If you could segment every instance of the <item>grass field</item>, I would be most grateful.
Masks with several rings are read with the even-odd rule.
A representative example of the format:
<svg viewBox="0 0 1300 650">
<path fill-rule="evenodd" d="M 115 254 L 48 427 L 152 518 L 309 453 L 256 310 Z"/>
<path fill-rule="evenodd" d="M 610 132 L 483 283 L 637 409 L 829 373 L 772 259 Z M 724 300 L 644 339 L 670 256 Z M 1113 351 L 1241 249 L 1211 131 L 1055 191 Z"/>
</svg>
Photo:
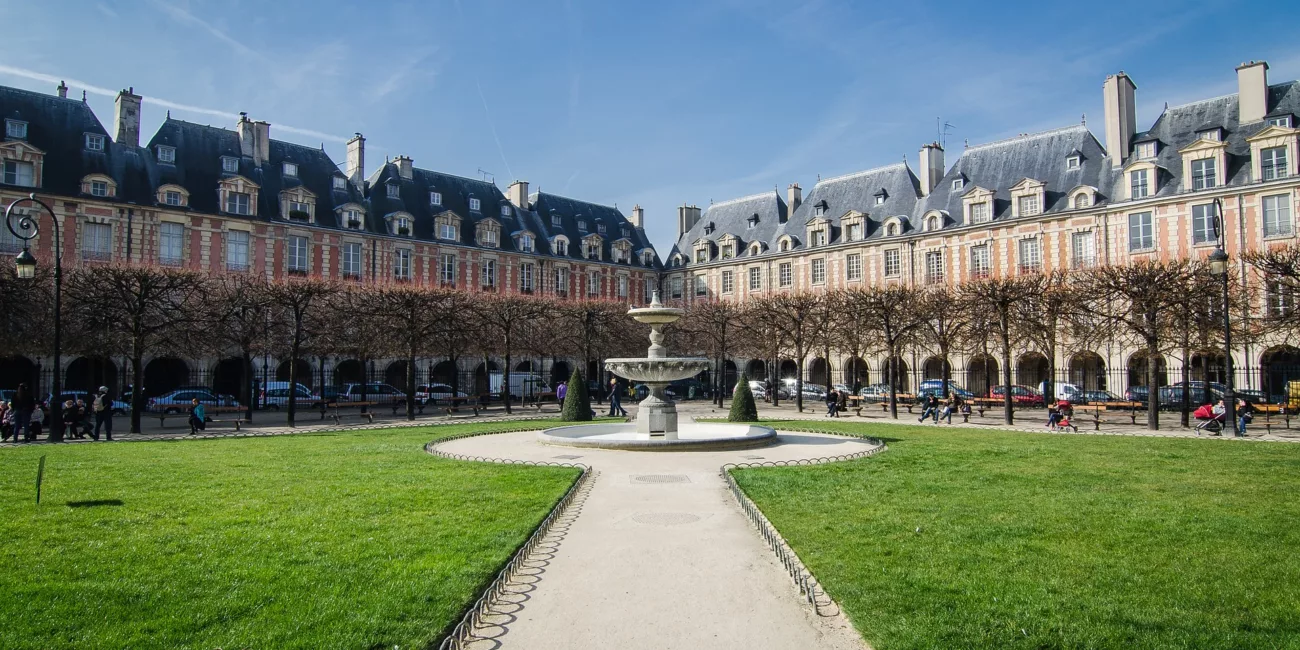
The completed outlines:
<svg viewBox="0 0 1300 650">
<path fill-rule="evenodd" d="M 470 430 L 532 428 L 538 423 L 502 423 L 263 438 L 49 446 L 0 450 L 0 648 L 418 648 L 438 639 L 567 490 L 578 470 L 480 464 L 437 459 L 423 452 L 423 442 Z M 34 506 L 34 478 L 39 454 L 48 454 L 43 503 Z"/>
<path fill-rule="evenodd" d="M 1300 648 L 1300 445 L 1202 440 L 1031 434 L 829 422 L 814 427 L 886 438 L 890 450 L 874 458 L 814 467 L 740 470 L 735 477 L 877 650 L 912 648 Z M 807 421 L 775 425 L 791 429 L 809 427 Z"/>
</svg>

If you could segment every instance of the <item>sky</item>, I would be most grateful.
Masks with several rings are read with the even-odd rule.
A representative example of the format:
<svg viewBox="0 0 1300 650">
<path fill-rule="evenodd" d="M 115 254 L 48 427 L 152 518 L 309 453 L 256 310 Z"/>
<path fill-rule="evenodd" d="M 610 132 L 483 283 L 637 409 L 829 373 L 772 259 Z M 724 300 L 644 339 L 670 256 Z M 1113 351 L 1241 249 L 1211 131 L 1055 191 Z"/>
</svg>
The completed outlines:
<svg viewBox="0 0 1300 650">
<path fill-rule="evenodd" d="M 416 166 L 471 177 L 489 176 L 503 189 L 516 178 L 547 192 L 617 206 L 627 215 L 635 203 L 645 207 L 649 238 L 663 254 L 676 239 L 676 206 L 722 201 L 799 183 L 806 193 L 821 178 L 908 160 L 914 167 L 920 145 L 944 137 L 949 165 L 970 145 L 1080 123 L 1102 134 L 1101 86 L 1105 76 L 1123 70 L 1136 81 L 1139 131 L 1156 119 L 1164 107 L 1236 92 L 1235 66 L 1246 60 L 1268 60 L 1271 84 L 1300 78 L 1300 45 L 1288 37 L 1300 24 L 1296 13 L 1243 11 L 1239 2 L 1183 2 L 1134 10 L 1132 3 L 1029 3 L 717 0 L 591 1 L 586 0 L 363 2 L 276 0 L 0 0 L 7 28 L 0 45 L 0 84 L 53 93 L 59 79 L 86 98 L 111 134 L 114 94 L 127 86 L 144 96 L 142 138 L 146 142 L 166 116 L 233 129 L 238 111 L 271 123 L 272 138 L 323 146 L 342 165 L 346 139 L 358 131 L 367 138 L 367 175 L 387 157 L 409 155 Z"/>
</svg>

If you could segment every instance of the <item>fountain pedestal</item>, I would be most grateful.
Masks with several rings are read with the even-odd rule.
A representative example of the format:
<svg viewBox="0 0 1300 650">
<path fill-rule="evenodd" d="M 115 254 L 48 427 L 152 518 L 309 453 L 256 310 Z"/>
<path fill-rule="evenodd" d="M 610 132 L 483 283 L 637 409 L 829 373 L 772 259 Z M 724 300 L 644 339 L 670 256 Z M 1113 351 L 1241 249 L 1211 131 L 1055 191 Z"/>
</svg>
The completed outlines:
<svg viewBox="0 0 1300 650">
<path fill-rule="evenodd" d="M 666 439 L 677 439 L 678 423 L 676 407 L 675 403 L 664 394 L 667 383 L 654 382 L 646 384 L 650 389 L 650 394 L 643 401 L 639 403 L 636 421 L 636 432 L 648 434 L 652 437 L 662 437 Z"/>
</svg>

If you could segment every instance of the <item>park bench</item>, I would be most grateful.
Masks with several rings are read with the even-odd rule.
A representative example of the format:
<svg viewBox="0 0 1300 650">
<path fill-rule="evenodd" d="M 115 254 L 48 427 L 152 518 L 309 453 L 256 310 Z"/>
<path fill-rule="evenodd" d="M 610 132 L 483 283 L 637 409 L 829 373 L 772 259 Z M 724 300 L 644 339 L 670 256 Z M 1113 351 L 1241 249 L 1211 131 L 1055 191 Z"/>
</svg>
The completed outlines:
<svg viewBox="0 0 1300 650">
<path fill-rule="evenodd" d="M 334 400 L 327 402 L 321 402 L 320 407 L 321 421 L 328 417 L 332 418 L 336 424 L 341 424 L 341 417 L 346 414 L 341 412 L 341 409 L 357 407 L 359 410 L 356 415 L 366 418 L 369 423 L 373 423 L 374 415 L 370 408 L 379 404 L 373 401 L 359 401 L 355 402 Z"/>
<path fill-rule="evenodd" d="M 1141 402 L 1118 401 L 1110 402 L 1092 402 L 1088 404 L 1073 406 L 1076 418 L 1080 416 L 1090 416 L 1094 425 L 1094 430 L 1098 431 L 1102 423 L 1122 423 L 1122 418 L 1128 418 L 1130 425 L 1136 426 L 1136 420 L 1139 415 L 1145 413 L 1145 405 Z M 1103 420 L 1103 415 L 1115 414 L 1116 418 Z"/>
<path fill-rule="evenodd" d="M 450 396 L 434 399 L 435 405 L 444 407 L 447 415 L 451 415 L 455 412 L 458 412 L 460 407 L 464 406 L 472 408 L 475 416 L 480 415 L 480 398 L 476 396 Z"/>
<path fill-rule="evenodd" d="M 231 420 L 211 418 L 211 415 L 232 413 L 241 414 L 246 411 L 245 407 L 239 406 L 211 406 L 205 405 L 205 423 L 216 423 L 233 422 L 236 431 L 240 431 L 243 418 L 238 416 Z M 161 428 L 165 427 L 165 423 L 168 418 L 183 418 L 188 421 L 189 415 L 188 411 L 180 412 L 171 412 L 161 411 L 148 414 L 152 417 L 158 417 Z"/>
<path fill-rule="evenodd" d="M 395 400 L 391 404 L 392 415 L 396 416 L 400 410 L 405 411 L 407 400 Z M 417 414 L 422 415 L 427 401 L 414 400 L 415 409 Z"/>
<path fill-rule="evenodd" d="M 1289 418 L 1290 414 L 1285 405 L 1275 404 L 1254 404 L 1256 412 L 1251 426 L 1256 426 L 1262 423 L 1267 433 L 1271 433 L 1271 427 L 1280 425 L 1287 429 L 1290 428 Z"/>
</svg>

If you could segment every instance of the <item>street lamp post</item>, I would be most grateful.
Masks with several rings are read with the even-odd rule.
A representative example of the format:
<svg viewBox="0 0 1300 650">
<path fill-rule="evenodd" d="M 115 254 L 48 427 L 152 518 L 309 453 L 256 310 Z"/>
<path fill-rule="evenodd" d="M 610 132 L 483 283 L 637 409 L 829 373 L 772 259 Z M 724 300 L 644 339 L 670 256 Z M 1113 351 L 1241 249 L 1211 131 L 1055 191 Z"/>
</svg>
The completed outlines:
<svg viewBox="0 0 1300 650">
<path fill-rule="evenodd" d="M 17 278 L 27 280 L 34 279 L 37 261 L 30 251 L 29 242 L 39 234 L 39 212 L 35 216 L 24 213 L 16 213 L 14 208 L 25 202 L 33 203 L 51 214 L 54 251 L 54 320 L 52 397 L 50 407 L 49 440 L 55 442 L 63 440 L 61 362 L 61 290 L 62 280 L 60 228 L 53 211 L 47 204 L 37 199 L 34 193 L 25 198 L 19 198 L 8 205 L 5 211 L 5 223 L 11 233 L 24 242 L 23 249 L 15 258 Z"/>
<path fill-rule="evenodd" d="M 1219 246 L 1207 257 L 1211 274 L 1222 281 L 1225 367 L 1225 417 L 1235 436 L 1240 434 L 1237 427 L 1236 414 L 1236 400 L 1234 392 L 1234 373 L 1231 342 L 1231 325 L 1229 283 L 1229 257 L 1226 252 L 1223 212 L 1221 200 L 1214 199 L 1215 208 L 1215 228 Z M 1210 395 L 1208 377 L 1206 377 L 1206 395 Z"/>
</svg>

